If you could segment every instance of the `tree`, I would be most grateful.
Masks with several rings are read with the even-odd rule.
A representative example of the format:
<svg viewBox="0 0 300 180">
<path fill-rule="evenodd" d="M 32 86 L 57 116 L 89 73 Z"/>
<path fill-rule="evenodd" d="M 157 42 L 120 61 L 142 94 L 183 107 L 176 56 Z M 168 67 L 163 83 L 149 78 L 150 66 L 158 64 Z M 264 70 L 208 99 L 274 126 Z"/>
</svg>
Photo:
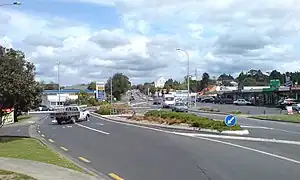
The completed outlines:
<svg viewBox="0 0 300 180">
<path fill-rule="evenodd" d="M 243 80 L 243 85 L 246 86 L 256 86 L 256 82 L 257 83 L 255 79 L 251 77 L 248 77 Z"/>
<path fill-rule="evenodd" d="M 35 68 L 34 64 L 29 62 L 25 60 L 25 56 L 23 52 L 17 50 L 11 49 L 7 49 L 1 46 L 0 47 L 0 75 L 1 79 L 0 84 L 0 99 L 2 100 L 3 108 L 14 108 L 14 118 L 17 122 L 17 112 L 21 111 L 25 111 L 31 108 L 36 107 L 41 101 L 41 97 L 43 88 L 35 79 Z M 3 114 L 3 110 L 1 110 L 0 113 Z"/>
<path fill-rule="evenodd" d="M 59 84 L 52 82 L 45 84 L 43 83 L 42 85 L 44 90 L 58 90 L 59 88 Z"/>
<path fill-rule="evenodd" d="M 105 92 L 110 95 L 110 91 L 111 79 L 112 81 L 112 93 L 113 95 L 118 101 L 121 100 L 121 95 L 127 92 L 131 87 L 131 82 L 130 82 L 128 77 L 127 76 L 122 74 L 123 73 L 115 73 L 112 78 L 109 78 L 105 86 Z"/>
<path fill-rule="evenodd" d="M 206 72 L 204 72 L 202 76 L 201 85 L 201 89 L 203 89 L 207 87 L 208 87 L 209 79 L 210 77 L 208 73 Z"/>
<path fill-rule="evenodd" d="M 90 82 L 88 85 L 87 89 L 92 90 L 96 90 L 96 82 Z"/>
</svg>

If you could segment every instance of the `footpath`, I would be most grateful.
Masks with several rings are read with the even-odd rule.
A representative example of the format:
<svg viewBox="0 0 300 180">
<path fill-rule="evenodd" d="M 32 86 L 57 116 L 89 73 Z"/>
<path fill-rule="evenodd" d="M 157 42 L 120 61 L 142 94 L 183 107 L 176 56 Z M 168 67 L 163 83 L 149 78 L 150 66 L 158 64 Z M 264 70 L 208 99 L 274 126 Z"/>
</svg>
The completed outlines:
<svg viewBox="0 0 300 180">
<path fill-rule="evenodd" d="M 71 169 L 47 163 L 30 160 L 21 159 L 17 156 L 19 158 L 0 157 L 0 179 L 4 178 L 4 179 L 8 178 L 4 175 L 6 174 L 1 174 L 1 170 L 9 171 L 23 175 L 27 175 L 33 179 L 42 180 L 105 180 L 96 175 L 94 176 Z M 31 125 L 33 125 L 39 121 L 42 117 L 33 117 L 14 124 L 3 126 L 0 130 L 0 146 L 4 147 L 3 151 L 8 151 L 4 148 L 10 146 L 10 144 L 6 142 L 2 139 L 13 137 L 30 138 L 30 134 L 29 130 Z M 29 154 L 34 149 L 28 149 Z M 28 151 L 21 148 L 20 151 Z M 13 179 L 11 174 L 7 175 Z M 44 143 L 41 143 L 41 146 L 43 146 Z M 56 153 L 60 155 L 62 153 Z M 70 163 L 74 163 L 72 160 Z M 11 153 L 10 151 L 6 153 Z M 8 155 L 13 155 L 12 153 Z M 81 166 L 75 163 L 76 165 Z M 54 149 L 50 147 L 52 150 Z"/>
</svg>

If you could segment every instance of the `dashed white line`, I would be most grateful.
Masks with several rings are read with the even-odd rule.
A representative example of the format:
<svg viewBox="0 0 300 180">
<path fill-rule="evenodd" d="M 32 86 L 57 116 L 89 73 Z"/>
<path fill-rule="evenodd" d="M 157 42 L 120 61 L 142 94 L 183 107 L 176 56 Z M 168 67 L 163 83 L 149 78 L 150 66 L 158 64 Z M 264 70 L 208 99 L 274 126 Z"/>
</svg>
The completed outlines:
<svg viewBox="0 0 300 180">
<path fill-rule="evenodd" d="M 47 139 L 52 143 L 55 142 L 51 139 Z"/>
<path fill-rule="evenodd" d="M 253 126 L 241 125 L 242 128 L 257 129 L 260 129 L 273 130 L 274 128 L 265 127 L 261 126 Z"/>
<path fill-rule="evenodd" d="M 107 135 L 111 134 L 110 133 L 96 129 L 86 126 L 76 123 L 74 123 L 80 127 L 88 129 L 93 131 Z"/>
<path fill-rule="evenodd" d="M 255 152 L 280 159 L 284 160 L 298 164 L 300 164 L 300 161 L 295 160 L 290 158 L 263 151 L 256 149 L 243 146 L 236 144 L 223 141 L 212 139 L 204 137 L 187 136 L 186 134 L 174 132 L 157 129 L 154 128 L 137 125 L 125 123 L 126 122 L 119 122 L 100 117 L 96 115 L 93 115 L 93 116 L 106 121 L 115 123 L 122 124 L 129 126 L 138 127 L 142 128 L 156 131 L 161 132 L 172 134 L 175 134 L 188 137 L 196 138 L 205 140 L 218 143 L 224 144 L 238 148 L 239 148 Z"/>
<path fill-rule="evenodd" d="M 65 151 L 68 151 L 68 149 L 62 146 L 60 148 Z"/>
<path fill-rule="evenodd" d="M 38 131 L 38 133 L 41 133 L 41 131 Z"/>
<path fill-rule="evenodd" d="M 45 137 L 45 135 L 43 134 L 40 135 L 43 137 Z"/>
</svg>

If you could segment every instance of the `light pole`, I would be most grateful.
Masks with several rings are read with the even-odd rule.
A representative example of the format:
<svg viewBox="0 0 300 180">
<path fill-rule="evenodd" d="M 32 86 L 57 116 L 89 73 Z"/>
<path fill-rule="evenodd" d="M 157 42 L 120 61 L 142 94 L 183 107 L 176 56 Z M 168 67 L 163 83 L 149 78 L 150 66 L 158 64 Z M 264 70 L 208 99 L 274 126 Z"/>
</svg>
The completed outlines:
<svg viewBox="0 0 300 180">
<path fill-rule="evenodd" d="M 185 50 L 177 48 L 176 50 L 181 51 L 185 53 L 187 57 L 187 82 L 188 94 L 187 99 L 188 103 L 188 107 L 190 107 L 190 85 L 189 78 L 190 80 L 189 76 L 190 72 L 189 71 L 190 67 L 189 69 L 190 64 L 189 59 L 189 55 Z"/>
<path fill-rule="evenodd" d="M 8 6 L 21 5 L 21 2 L 16 1 L 12 3 L 0 4 L 0 6 Z"/>
<path fill-rule="evenodd" d="M 57 72 L 58 86 L 58 104 L 60 107 L 60 63 L 58 60 L 57 67 Z"/>
</svg>

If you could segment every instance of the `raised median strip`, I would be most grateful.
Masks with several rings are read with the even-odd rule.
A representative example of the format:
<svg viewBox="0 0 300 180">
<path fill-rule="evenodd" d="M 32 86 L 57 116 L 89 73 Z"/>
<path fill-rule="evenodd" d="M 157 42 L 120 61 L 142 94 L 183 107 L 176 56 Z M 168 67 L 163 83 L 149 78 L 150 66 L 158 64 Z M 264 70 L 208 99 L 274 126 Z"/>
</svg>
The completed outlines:
<svg viewBox="0 0 300 180">
<path fill-rule="evenodd" d="M 115 115 L 112 116 L 108 115 L 100 115 L 96 113 L 92 113 L 93 115 L 111 120 L 116 121 L 145 126 L 159 128 L 163 128 L 182 131 L 195 132 L 200 132 L 220 134 L 243 135 L 248 135 L 249 131 L 240 127 L 241 126 L 228 127 L 221 121 L 208 120 L 210 119 L 202 117 L 199 118 L 204 118 L 199 120 L 197 116 L 192 114 L 188 114 L 184 117 L 182 116 L 186 115 L 182 113 L 168 112 L 160 111 L 162 114 L 162 116 L 169 116 L 164 113 L 169 113 L 170 116 L 174 116 L 178 115 L 183 118 L 187 118 L 186 121 L 191 121 L 187 119 L 195 118 L 193 122 L 189 122 L 190 124 L 181 122 L 185 121 L 183 119 L 169 118 L 164 119 L 159 117 L 150 116 L 151 111 L 150 111 L 147 118 L 139 116 L 133 117 L 127 117 Z M 209 127 L 212 129 L 206 128 L 202 128 L 204 126 Z M 167 122 L 162 122 L 166 120 Z M 146 115 L 147 117 L 147 112 Z"/>
<path fill-rule="evenodd" d="M 300 114 L 289 114 L 291 115 L 285 114 L 287 115 L 266 115 L 252 116 L 248 116 L 248 118 L 252 118 L 260 120 L 274 121 L 278 121 L 292 123 L 300 123 Z"/>
</svg>

